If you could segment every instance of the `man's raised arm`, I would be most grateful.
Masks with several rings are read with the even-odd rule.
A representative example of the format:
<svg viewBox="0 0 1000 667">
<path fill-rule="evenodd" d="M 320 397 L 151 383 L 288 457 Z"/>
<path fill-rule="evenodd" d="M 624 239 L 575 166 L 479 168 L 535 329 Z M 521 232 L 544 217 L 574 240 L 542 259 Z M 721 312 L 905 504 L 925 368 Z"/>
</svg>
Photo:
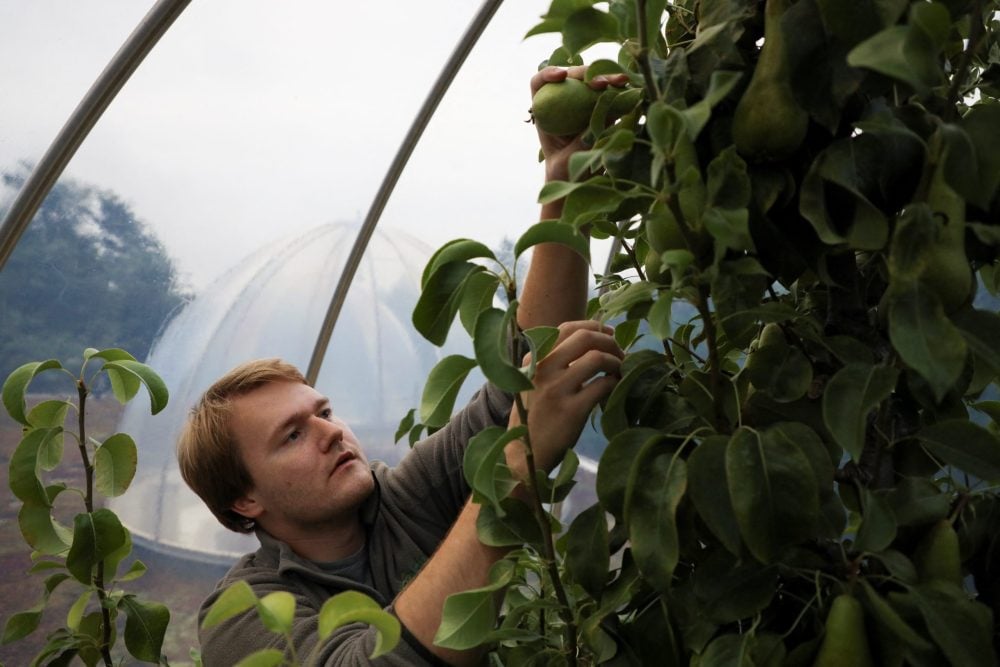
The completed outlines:
<svg viewBox="0 0 1000 667">
<path fill-rule="evenodd" d="M 577 438 L 594 405 L 609 394 L 617 379 L 623 354 L 612 337 L 610 328 L 593 321 L 581 321 L 586 307 L 589 270 L 586 260 L 564 245 L 548 243 L 534 247 L 530 268 L 519 301 L 518 320 L 521 327 L 560 326 L 559 340 L 553 350 L 538 366 L 530 399 L 529 427 L 538 466 L 547 470 L 554 468 Z M 432 641 L 441 622 L 444 603 L 448 595 L 486 585 L 491 566 L 504 556 L 507 550 L 486 546 L 479 541 L 476 526 L 480 506 L 468 501 L 439 549 L 395 600 L 394 611 L 411 634 L 432 652 L 452 665 L 474 665 L 482 658 L 483 648 L 459 652 L 435 646 Z M 583 147 L 580 137 L 555 137 L 539 132 L 539 138 L 546 160 L 546 181 L 567 180 L 569 155 Z M 568 76 L 583 79 L 585 67 L 565 69 L 550 67 L 539 71 L 531 80 L 532 95 L 544 84 L 561 81 Z M 519 442 L 508 445 L 508 462 L 517 474 L 524 475 L 524 456 Z M 542 206 L 541 219 L 559 218 L 562 202 L 553 202 Z M 624 83 L 624 76 L 597 79 L 590 85 L 599 89 Z M 515 410 L 510 424 L 519 424 Z"/>
<path fill-rule="evenodd" d="M 583 319 L 586 308 L 590 268 L 582 257 L 566 246 L 550 243 L 537 245 L 533 251 L 530 267 L 520 298 L 517 322 L 525 329 L 541 325 L 556 326 L 564 322 Z M 581 137 L 558 137 L 539 132 L 539 140 L 545 159 L 545 181 L 568 180 L 568 160 L 573 153 L 584 148 Z M 545 67 L 531 78 L 531 97 L 544 85 L 562 81 L 568 77 L 583 79 L 586 68 L 581 66 L 569 68 Z M 610 85 L 622 85 L 628 80 L 624 74 L 596 78 L 589 84 L 596 89 L 603 89 Z M 540 219 L 558 219 L 562 212 L 562 201 L 558 200 L 542 206 Z"/>
</svg>

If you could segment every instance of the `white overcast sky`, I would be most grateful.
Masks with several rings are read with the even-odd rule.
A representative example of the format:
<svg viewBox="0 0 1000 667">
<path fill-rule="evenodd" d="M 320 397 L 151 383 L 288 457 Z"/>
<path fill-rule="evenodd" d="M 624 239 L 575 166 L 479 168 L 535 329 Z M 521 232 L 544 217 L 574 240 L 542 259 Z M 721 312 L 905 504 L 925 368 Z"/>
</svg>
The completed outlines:
<svg viewBox="0 0 1000 667">
<path fill-rule="evenodd" d="M 327 222 L 362 219 L 395 152 L 430 87 L 480 5 L 474 0 L 354 2 L 291 0 L 194 0 L 127 83 L 67 168 L 64 176 L 114 191 L 157 231 L 190 287 L 201 288 L 246 255 L 274 239 Z M 558 44 L 555 34 L 522 39 L 547 8 L 550 0 L 510 0 L 501 7 L 436 113 L 383 215 L 381 227 L 405 229 L 434 246 L 464 235 L 495 245 L 506 235 L 515 238 L 538 216 L 535 200 L 542 179 L 534 130 L 528 123 L 528 78 Z M 0 170 L 12 170 L 19 160 L 37 160 L 107 62 L 153 3 L 134 0 L 0 0 Z"/>
</svg>

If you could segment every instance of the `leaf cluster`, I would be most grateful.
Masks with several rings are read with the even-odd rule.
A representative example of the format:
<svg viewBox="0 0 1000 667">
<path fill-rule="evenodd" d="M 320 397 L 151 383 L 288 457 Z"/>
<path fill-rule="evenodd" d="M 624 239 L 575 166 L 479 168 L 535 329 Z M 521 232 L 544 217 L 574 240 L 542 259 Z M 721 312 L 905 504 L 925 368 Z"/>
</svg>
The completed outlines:
<svg viewBox="0 0 1000 667">
<path fill-rule="evenodd" d="M 518 546 L 483 589 L 458 595 L 447 607 L 439 643 L 453 647 L 492 642 L 497 664 L 805 664 L 860 639 L 874 664 L 993 664 L 997 660 L 1000 577 L 995 561 L 1000 459 L 996 299 L 1000 201 L 1000 95 L 993 75 L 1000 52 L 996 1 L 788 0 L 555 0 L 531 34 L 558 32 L 563 40 L 547 64 L 580 64 L 584 50 L 601 43 L 618 45 L 618 58 L 591 61 L 587 75 L 626 73 L 630 86 L 601 94 L 586 135 L 589 148 L 572 157 L 569 181 L 546 184 L 539 201 L 564 200 L 561 218 L 529 229 L 530 241 L 563 243 L 586 255 L 585 229 L 616 244 L 589 312 L 617 324 L 616 338 L 629 349 L 621 379 L 599 416 L 608 443 L 597 470 L 597 502 L 564 525 L 553 514 L 575 474 L 534 480 L 545 514 L 510 497 L 503 445 L 521 436 L 490 430 L 468 446 L 466 477 L 481 504 L 480 539 L 489 544 Z M 507 273 L 472 240 L 445 245 L 428 266 L 413 325 L 439 345 L 457 314 L 474 341 L 475 359 L 442 361 L 426 387 L 419 419 L 439 426 L 450 416 L 457 387 L 474 364 L 508 392 L 530 391 L 530 368 L 519 369 L 522 352 L 536 345 L 536 336 L 516 330 L 516 298 L 507 312 L 493 308 L 490 296 Z M 843 593 L 860 601 L 861 618 L 848 627 L 828 612 Z M 635 95 L 633 108 L 610 126 L 605 119 L 615 96 Z M 773 119 L 805 118 L 802 132 Z M 415 411 L 399 434 L 414 433 Z"/>
<path fill-rule="evenodd" d="M 31 665 L 67 664 L 75 657 L 87 665 L 113 664 L 112 651 L 118 641 L 120 618 L 125 618 L 121 635 L 129 655 L 144 662 L 161 663 L 160 651 L 170 616 L 168 608 L 123 590 L 120 585 L 143 576 L 147 567 L 137 559 L 120 572 L 132 551 L 132 537 L 113 511 L 99 506 L 99 497 L 118 497 L 127 491 L 137 468 L 137 446 L 130 436 L 118 432 L 100 442 L 86 435 L 86 402 L 90 386 L 101 373 L 106 377 L 116 398 L 124 404 L 136 396 L 142 386 L 147 387 L 154 415 L 165 407 L 168 397 L 166 386 L 156 373 L 123 350 L 115 348 L 100 350 L 90 348 L 83 352 L 84 363 L 76 377 L 55 360 L 23 364 L 10 374 L 2 386 L 2 402 L 11 418 L 22 425 L 23 436 L 9 462 L 9 487 L 21 504 L 17 519 L 23 538 L 32 551 L 33 564 L 28 574 L 44 576 L 42 599 L 33 608 L 13 614 L 6 620 L 1 641 L 6 644 L 26 637 L 37 629 L 54 590 L 64 584 L 76 586 L 81 592 L 66 613 L 65 625 L 51 633 Z M 77 400 L 44 400 L 28 410 L 26 396 L 33 380 L 44 372 L 56 372 L 72 378 Z M 86 488 L 75 488 L 63 482 L 46 483 L 63 462 L 65 443 L 78 445 Z M 72 528 L 59 522 L 57 499 L 64 494 L 80 496 L 85 510 L 74 515 Z M 102 364 L 88 376 L 87 365 Z M 66 424 L 71 415 L 75 417 L 75 428 Z"/>
</svg>

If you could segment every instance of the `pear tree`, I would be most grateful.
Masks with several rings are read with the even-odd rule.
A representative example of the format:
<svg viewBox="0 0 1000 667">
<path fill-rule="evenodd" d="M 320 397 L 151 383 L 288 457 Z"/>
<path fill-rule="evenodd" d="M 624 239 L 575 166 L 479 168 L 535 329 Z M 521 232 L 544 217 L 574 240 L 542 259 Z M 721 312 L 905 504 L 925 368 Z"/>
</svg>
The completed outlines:
<svg viewBox="0 0 1000 667">
<path fill-rule="evenodd" d="M 481 509 L 480 540 L 512 549 L 493 570 L 490 585 L 450 597 L 436 642 L 456 649 L 487 644 L 493 665 L 995 665 L 1000 647 L 1000 346 L 998 250 L 1000 246 L 1000 2 L 990 0 L 554 0 L 529 35 L 559 33 L 562 42 L 545 64 L 588 64 L 587 77 L 624 72 L 628 87 L 543 97 L 532 114 L 551 131 L 585 132 L 588 147 L 570 160 L 570 180 L 546 184 L 539 201 L 565 200 L 561 217 L 533 225 L 515 244 L 516 256 L 541 243 L 564 243 L 592 261 L 596 285 L 589 315 L 615 324 L 617 341 L 628 350 L 620 382 L 594 420 L 605 442 L 596 477 L 597 502 L 568 518 L 553 512 L 580 475 L 572 451 L 554 475 L 529 478 L 532 504 L 510 497 L 511 479 L 502 456 L 505 443 L 531 435 L 491 429 L 470 443 L 464 470 Z M 518 330 L 516 276 L 480 242 L 461 238 L 439 249 L 424 273 L 413 325 L 433 343 L 442 344 L 456 318 L 474 341 L 475 358 L 447 357 L 429 376 L 421 406 L 404 419 L 397 435 L 411 439 L 446 422 L 461 383 L 474 366 L 508 392 L 530 391 L 533 366 L 521 367 L 523 355 L 541 360 L 554 340 L 551 329 Z M 610 261 L 590 256 L 587 235 L 614 241 Z M 585 60 L 594 45 L 618 56 Z M 507 293 L 507 309 L 493 307 L 498 286 Z"/>
</svg>

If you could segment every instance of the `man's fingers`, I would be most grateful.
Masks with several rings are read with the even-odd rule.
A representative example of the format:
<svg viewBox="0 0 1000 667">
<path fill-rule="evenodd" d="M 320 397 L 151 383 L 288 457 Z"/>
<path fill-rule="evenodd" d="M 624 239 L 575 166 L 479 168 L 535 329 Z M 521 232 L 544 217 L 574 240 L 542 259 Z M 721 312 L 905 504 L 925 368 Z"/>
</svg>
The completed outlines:
<svg viewBox="0 0 1000 667">
<path fill-rule="evenodd" d="M 548 66 L 538 71 L 531 79 L 530 84 L 532 97 L 544 84 L 560 82 L 570 77 L 583 81 L 586 74 L 587 66 L 574 66 L 567 68 Z M 610 85 L 617 86 L 625 86 L 628 81 L 628 76 L 624 74 L 597 75 L 587 84 L 597 90 L 603 90 Z"/>
<path fill-rule="evenodd" d="M 538 71 L 531 79 L 530 84 L 532 97 L 544 84 L 563 81 L 569 74 L 568 69 L 554 66 L 548 66 Z"/>
<path fill-rule="evenodd" d="M 589 350 L 562 372 L 562 376 L 558 378 L 557 383 L 564 386 L 567 391 L 574 391 L 586 383 L 600 373 L 617 378 L 620 374 L 622 361 L 620 357 L 612 353 L 595 350 Z"/>
<path fill-rule="evenodd" d="M 547 368 L 563 369 L 568 367 L 588 352 L 594 350 L 610 354 L 620 359 L 625 355 L 611 334 L 611 328 L 595 323 L 601 328 L 587 327 L 575 328 L 569 331 L 565 338 L 558 342 L 546 358 L 541 362 Z M 560 336 L 564 335 L 561 330 Z"/>
<path fill-rule="evenodd" d="M 574 332 L 583 330 L 596 331 L 611 335 L 614 330 L 611 326 L 604 324 L 597 320 L 589 319 L 591 320 L 581 320 L 566 322 L 559 325 L 559 333 L 556 344 L 557 346 L 571 336 Z"/>
<path fill-rule="evenodd" d="M 618 376 L 606 375 L 594 379 L 580 390 L 578 396 L 586 405 L 593 406 L 607 397 L 613 390 L 619 380 Z"/>
</svg>

